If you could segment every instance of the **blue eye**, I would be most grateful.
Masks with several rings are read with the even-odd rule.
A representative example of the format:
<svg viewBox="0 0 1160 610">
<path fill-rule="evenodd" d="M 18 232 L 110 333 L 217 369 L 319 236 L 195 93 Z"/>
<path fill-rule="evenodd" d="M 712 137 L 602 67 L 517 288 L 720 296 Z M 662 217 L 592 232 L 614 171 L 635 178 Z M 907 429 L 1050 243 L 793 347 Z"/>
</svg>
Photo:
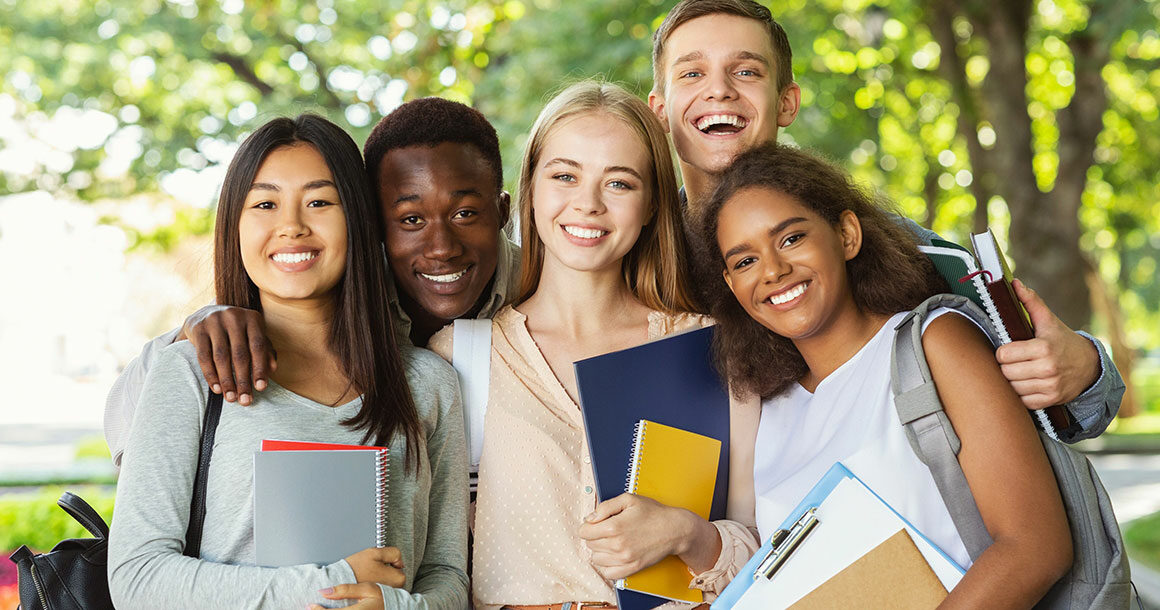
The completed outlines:
<svg viewBox="0 0 1160 610">
<path fill-rule="evenodd" d="M 620 190 L 632 190 L 633 186 L 627 182 L 620 180 L 614 180 L 609 183 L 609 186 L 615 189 Z"/>
<path fill-rule="evenodd" d="M 552 176 L 552 179 L 561 181 L 566 182 L 576 182 L 577 180 L 575 176 L 571 174 L 567 173 L 559 173 Z"/>
</svg>

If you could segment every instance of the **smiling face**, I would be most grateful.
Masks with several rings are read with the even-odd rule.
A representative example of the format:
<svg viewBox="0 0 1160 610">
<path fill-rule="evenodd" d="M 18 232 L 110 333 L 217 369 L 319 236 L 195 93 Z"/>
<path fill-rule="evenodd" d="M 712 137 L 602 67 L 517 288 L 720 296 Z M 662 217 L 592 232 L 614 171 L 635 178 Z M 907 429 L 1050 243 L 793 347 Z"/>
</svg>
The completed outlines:
<svg viewBox="0 0 1160 610">
<path fill-rule="evenodd" d="M 690 20 L 674 29 L 667 40 L 662 59 L 664 82 L 658 83 L 649 97 L 650 106 L 672 136 L 686 182 L 690 181 L 690 172 L 706 176 L 721 171 L 739 154 L 757 144 L 776 140 L 778 128 L 787 126 L 795 119 L 801 94 L 796 84 L 790 84 L 781 92 L 778 88 L 775 52 L 767 29 L 760 21 L 730 14 L 712 14 Z"/>
<path fill-rule="evenodd" d="M 725 203 L 718 216 L 717 242 L 725 264 L 724 277 L 734 295 L 750 317 L 775 333 L 795 341 L 811 338 L 827 329 L 838 316 L 849 311 L 857 311 L 848 283 L 845 263 L 857 255 L 861 245 L 861 232 L 857 217 L 851 212 L 844 210 L 837 225 L 831 225 L 792 196 L 765 187 L 751 187 L 739 191 Z"/>
<path fill-rule="evenodd" d="M 346 218 L 331 171 L 316 148 L 308 143 L 276 148 L 267 155 L 256 173 L 239 218 L 239 237 L 242 262 L 247 273 L 258 289 L 264 304 L 270 299 L 285 301 L 328 297 L 345 272 L 347 244 Z"/>
<path fill-rule="evenodd" d="M 561 121 L 549 132 L 534 170 L 532 195 L 533 215 L 537 233 L 545 248 L 545 268 L 556 265 L 582 271 L 620 270 L 622 259 L 632 248 L 651 216 L 651 161 L 648 150 L 637 133 L 621 119 L 602 113 L 589 113 Z"/>
<path fill-rule="evenodd" d="M 446 141 L 435 146 L 422 145 L 394 149 L 384 156 L 379 167 L 380 200 L 385 222 L 385 237 L 389 262 L 404 307 L 412 318 L 436 318 L 444 324 L 468 314 L 476 308 L 496 271 L 501 226 L 507 222 L 508 196 L 497 187 L 493 168 L 473 145 Z"/>
</svg>

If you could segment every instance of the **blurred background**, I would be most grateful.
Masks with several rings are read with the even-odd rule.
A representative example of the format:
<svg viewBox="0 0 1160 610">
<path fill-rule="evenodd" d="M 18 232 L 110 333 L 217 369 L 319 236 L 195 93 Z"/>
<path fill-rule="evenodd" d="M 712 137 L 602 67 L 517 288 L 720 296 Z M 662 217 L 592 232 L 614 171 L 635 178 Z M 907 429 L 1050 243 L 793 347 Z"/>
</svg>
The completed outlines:
<svg viewBox="0 0 1160 610">
<path fill-rule="evenodd" d="M 209 246 L 219 182 L 238 143 L 249 131 L 272 117 L 314 110 L 345 126 L 360 145 L 375 122 L 405 100 L 434 94 L 474 105 L 493 121 L 500 135 L 510 191 L 530 124 L 550 94 L 568 80 L 602 74 L 645 96 L 651 85 L 650 38 L 673 1 L 600 0 L 138 0 L 0 0 L 0 382 L 0 553 L 25 542 L 44 551 L 66 533 L 80 534 L 52 503 L 62 485 L 98 484 L 83 493 L 108 514 L 114 476 L 100 432 L 105 396 L 117 373 L 147 339 L 174 326 L 212 297 Z M 962 244 L 972 231 L 993 227 L 1020 276 L 1072 327 L 1088 329 L 1105 341 L 1129 386 L 1118 418 L 1106 435 L 1086 444 L 1112 493 L 1137 559 L 1160 569 L 1160 564 L 1160 300 L 1160 128 L 1160 0 L 879 0 L 782 0 L 769 7 L 789 33 L 804 109 L 780 140 L 821 151 L 899 205 L 905 214 Z M 12 606 L 3 595 L 12 575 L 0 566 L 0 607 Z"/>
</svg>

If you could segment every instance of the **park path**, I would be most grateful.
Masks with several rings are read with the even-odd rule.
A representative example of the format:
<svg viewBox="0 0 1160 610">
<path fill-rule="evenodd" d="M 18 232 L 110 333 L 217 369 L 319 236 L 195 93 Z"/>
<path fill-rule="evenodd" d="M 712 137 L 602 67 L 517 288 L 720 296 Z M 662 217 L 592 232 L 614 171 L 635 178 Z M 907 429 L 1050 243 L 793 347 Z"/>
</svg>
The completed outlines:
<svg viewBox="0 0 1160 610">
<path fill-rule="evenodd" d="M 1089 456 L 1109 494 L 1119 522 L 1121 526 L 1131 520 L 1160 511 L 1160 454 L 1107 454 Z M 1134 560 L 1131 565 L 1133 580 L 1148 610 L 1160 610 L 1160 573 L 1145 567 Z"/>
</svg>

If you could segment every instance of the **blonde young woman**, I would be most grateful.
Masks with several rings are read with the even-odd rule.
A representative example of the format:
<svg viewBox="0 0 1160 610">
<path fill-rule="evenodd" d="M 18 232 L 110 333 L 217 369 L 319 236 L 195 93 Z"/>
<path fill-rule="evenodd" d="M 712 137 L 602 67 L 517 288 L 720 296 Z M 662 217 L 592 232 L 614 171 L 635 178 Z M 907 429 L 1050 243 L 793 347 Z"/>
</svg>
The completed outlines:
<svg viewBox="0 0 1160 610">
<path fill-rule="evenodd" d="M 535 122 L 521 167 L 519 191 L 523 257 L 519 298 L 496 315 L 492 324 L 491 373 L 474 529 L 473 594 L 477 608 L 522 607 L 559 608 L 570 602 L 586 602 L 586 607 L 616 604 L 612 581 L 675 553 L 695 570 L 705 572 L 697 585 L 714 591 L 726 580 L 718 567 L 756 546 L 746 528 L 735 522 L 708 523 L 692 513 L 626 494 L 598 505 L 572 365 L 577 360 L 637 345 L 704 322 L 695 314 L 684 275 L 686 260 L 674 170 L 663 128 L 642 101 L 616 85 L 582 82 L 566 89 L 549 102 Z M 453 351 L 450 327 L 433 337 L 429 347 L 449 360 Z"/>
</svg>

